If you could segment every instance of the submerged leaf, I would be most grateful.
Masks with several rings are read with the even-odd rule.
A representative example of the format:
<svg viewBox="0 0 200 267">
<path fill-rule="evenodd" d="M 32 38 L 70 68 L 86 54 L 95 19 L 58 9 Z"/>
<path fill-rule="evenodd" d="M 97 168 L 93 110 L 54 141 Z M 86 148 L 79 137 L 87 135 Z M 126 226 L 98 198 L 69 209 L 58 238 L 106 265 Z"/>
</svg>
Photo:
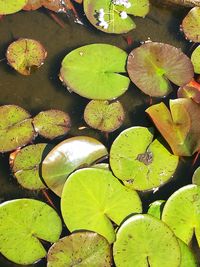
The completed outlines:
<svg viewBox="0 0 200 267">
<path fill-rule="evenodd" d="M 126 77 L 120 73 L 126 73 L 125 65 L 126 65 L 127 56 L 126 52 L 114 46 L 106 44 L 92 44 L 90 45 L 84 46 L 74 50 L 65 57 L 62 62 L 62 67 L 60 73 L 60 79 L 66 84 L 69 89 L 69 91 L 73 91 L 84 97 L 91 99 L 104 100 L 109 100 L 114 99 L 118 97 L 124 93 L 128 88 L 130 80 Z"/>
<path fill-rule="evenodd" d="M 155 97 L 163 97 L 169 94 L 172 90 L 171 86 L 170 81 L 177 85 L 182 86 L 190 82 L 194 75 L 193 66 L 189 58 L 179 49 L 170 45 L 162 43 L 151 42 L 144 44 L 138 48 L 134 49 L 130 54 L 128 58 L 128 63 L 127 67 L 129 75 L 133 83 L 146 94 Z"/>
<path fill-rule="evenodd" d="M 55 267 L 74 266 L 78 265 L 79 266 L 84 266 L 107 267 L 111 267 L 111 249 L 107 240 L 101 236 L 96 233 L 90 232 L 78 232 L 70 235 L 61 239 L 51 247 L 48 253 L 47 261 L 48 261 L 47 267 Z"/>
<path fill-rule="evenodd" d="M 10 44 L 7 50 L 6 56 L 9 64 L 17 71 L 21 74 L 26 75 L 30 75 L 33 68 L 38 68 L 42 65 L 43 65 L 45 59 L 47 55 L 47 53 L 43 46 L 38 41 L 31 39 L 20 39 Z"/>
<path fill-rule="evenodd" d="M 114 177 L 110 171 L 101 169 L 91 168 L 79 170 L 70 175 L 65 184 L 62 195 L 61 202 L 61 210 L 64 221 L 67 227 L 71 232 L 77 230 L 83 229 L 93 231 L 103 236 L 111 243 L 113 243 L 115 239 L 115 231 L 111 221 L 118 225 L 129 215 L 133 213 L 140 213 L 142 210 L 141 201 L 136 191 L 129 189 L 124 186 Z"/>
<path fill-rule="evenodd" d="M 200 7 L 195 7 L 190 10 L 190 11 L 184 19 L 182 23 L 182 28 L 187 39 L 191 40 L 189 41 L 198 42 L 196 43 L 200 42 Z"/>
<path fill-rule="evenodd" d="M 19 11 L 26 5 L 27 1 L 28 0 L 0 0 L 0 15 L 5 15 L 15 13 Z"/>
<path fill-rule="evenodd" d="M 58 215 L 51 207 L 44 203 L 36 200 L 30 199 L 18 199 L 16 200 L 8 201 L 0 205 L 0 251 L 6 258 L 15 263 L 24 265 L 33 263 L 42 258 L 46 256 L 46 251 L 42 244 L 39 240 L 44 240 L 50 242 L 55 242 L 58 240 L 62 230 L 62 226 L 61 221 Z"/>
</svg>

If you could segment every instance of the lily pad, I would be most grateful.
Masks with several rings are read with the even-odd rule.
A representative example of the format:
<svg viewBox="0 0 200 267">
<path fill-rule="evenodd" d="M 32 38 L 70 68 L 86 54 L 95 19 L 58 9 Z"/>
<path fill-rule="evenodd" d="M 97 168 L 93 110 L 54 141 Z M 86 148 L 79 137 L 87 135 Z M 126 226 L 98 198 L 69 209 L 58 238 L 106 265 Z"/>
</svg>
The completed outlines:
<svg viewBox="0 0 200 267">
<path fill-rule="evenodd" d="M 19 199 L 15 200 L 9 201 L 0 205 L 0 251 L 6 258 L 15 263 L 24 265 L 33 263 L 42 258 L 46 256 L 46 251 L 42 244 L 39 240 L 44 240 L 50 242 L 55 242 L 58 240 L 62 230 L 62 226 L 61 221 L 59 217 L 55 211 L 51 207 L 44 203 L 36 200 L 30 199 Z"/>
<path fill-rule="evenodd" d="M 45 0 L 28 0 L 26 4 L 23 8 L 23 10 L 27 10 L 28 11 L 32 10 L 36 10 L 41 7 L 42 7 L 42 2 Z"/>
<path fill-rule="evenodd" d="M 166 201 L 162 200 L 159 200 L 155 201 L 149 205 L 148 214 L 153 216 L 158 219 L 161 219 L 162 213 L 162 211 L 164 207 Z"/>
<path fill-rule="evenodd" d="M 165 267 L 180 267 L 181 257 L 180 249 L 177 238 L 175 236 L 168 226 L 161 221 L 149 215 L 136 215 L 131 217 L 122 224 L 117 233 L 117 238 L 114 244 L 114 260 L 117 267 L 126 267 L 133 266 L 142 267 L 147 266 L 151 267 L 155 266 L 156 267 L 160 266 Z"/>
<path fill-rule="evenodd" d="M 184 86 L 179 88 L 178 91 L 178 97 L 181 98 L 190 98 L 197 103 L 200 104 L 200 84 L 194 80 L 191 81 L 191 82 Z"/>
<path fill-rule="evenodd" d="M 93 231 L 103 236 L 111 243 L 113 243 L 115 239 L 115 231 L 112 222 L 118 225 L 129 215 L 133 213 L 140 213 L 142 210 L 141 201 L 136 191 L 131 190 L 122 185 L 109 171 L 101 169 L 90 168 L 79 170 L 70 175 L 65 184 L 62 195 L 61 202 L 61 210 L 64 221 L 67 227 L 71 232 L 74 231 L 83 229 Z"/>
<path fill-rule="evenodd" d="M 193 65 L 188 57 L 179 49 L 170 45 L 162 43 L 153 42 L 149 42 L 144 44 L 138 48 L 134 49 L 130 54 L 128 58 L 128 63 L 127 67 L 129 75 L 133 83 L 141 90 L 146 94 L 155 97 L 163 97 L 168 95 L 172 91 L 172 87 L 170 81 L 178 86 L 182 86 L 190 82 L 194 75 Z"/>
<path fill-rule="evenodd" d="M 112 145 L 110 153 L 110 165 L 113 172 L 117 178 L 128 183 L 130 187 L 140 191 L 144 191 L 153 189 L 158 187 L 164 184 L 170 180 L 176 169 L 179 161 L 178 157 L 173 155 L 156 139 L 153 142 L 153 135 L 149 129 L 144 127 L 132 127 L 122 132 L 115 140 Z"/>
<path fill-rule="evenodd" d="M 84 46 L 74 50 L 65 57 L 62 62 L 62 67 L 60 73 L 60 79 L 66 84 L 69 89 L 69 91 L 73 91 L 82 96 L 90 99 L 103 100 L 111 100 L 116 98 L 123 94 L 129 87 L 130 79 L 122 75 L 122 73 L 126 73 L 126 69 L 127 53 L 121 49 L 111 45 L 105 44 L 92 44 L 90 45 Z"/>
<path fill-rule="evenodd" d="M 19 11 L 26 5 L 27 1 L 28 0 L 0 0 L 0 15 L 6 15 L 18 12 Z"/>
<path fill-rule="evenodd" d="M 182 240 L 178 239 L 179 244 L 181 251 L 181 262 L 180 267 L 198 267 L 198 263 L 196 258 L 193 252 Z"/>
<path fill-rule="evenodd" d="M 20 107 L 15 105 L 5 105 L 0 107 L 0 152 L 8 152 L 16 149 L 25 145 L 29 143 L 33 140 L 35 136 L 35 132 L 32 125 L 32 118 L 31 120 L 30 115 L 27 111 Z"/>
<path fill-rule="evenodd" d="M 162 219 L 174 232 L 177 237 L 178 237 L 188 245 L 192 239 L 192 238 L 195 233 L 199 246 L 200 244 L 200 211 L 199 213 L 200 205 L 200 187 L 196 185 L 188 185 L 183 187 L 174 193 L 167 201 L 163 210 Z"/>
<path fill-rule="evenodd" d="M 101 266 L 107 267 L 111 267 L 111 249 L 109 244 L 107 240 L 101 236 L 96 233 L 90 232 L 78 232 L 70 235 L 61 239 L 50 248 L 47 259 L 48 261 L 47 267 L 58 267 L 75 266 L 90 267 L 88 266 L 103 267 Z"/>
<path fill-rule="evenodd" d="M 117 4 L 117 1 L 113 0 L 84 0 L 84 10 L 87 17 L 90 22 L 98 29 L 105 32 L 110 33 L 114 33 L 119 34 L 128 32 L 136 27 L 135 23 L 129 15 L 139 16 L 140 17 L 144 17 L 148 14 L 149 10 L 149 0 L 130 0 L 126 2 L 128 3 L 122 4 Z M 103 26 L 103 21 L 105 22 Z"/>
<path fill-rule="evenodd" d="M 192 183 L 196 185 L 200 186 L 200 167 L 198 167 L 195 171 L 192 178 Z"/>
<path fill-rule="evenodd" d="M 39 173 L 42 160 L 44 156 L 45 149 L 47 148 L 47 144 L 38 144 L 34 145 L 30 145 L 25 147 L 26 148 L 20 149 L 17 153 L 15 152 L 10 155 L 11 163 L 11 167 L 14 174 L 17 180 L 24 188 L 32 190 L 38 190 L 42 189 L 46 187 L 42 181 L 40 177 L 40 173 Z M 13 159 L 13 155 L 14 153 L 14 157 Z"/>
<path fill-rule="evenodd" d="M 18 39 L 18 40 L 10 44 L 7 50 L 6 56 L 9 64 L 17 71 L 21 74 L 24 75 L 30 75 L 34 67 L 35 70 L 36 69 L 43 65 L 45 59 L 47 55 L 47 53 L 42 44 L 35 40 L 31 39 Z"/>
<path fill-rule="evenodd" d="M 125 115 L 123 107 L 119 101 L 117 101 L 109 103 L 109 101 L 93 100 L 89 102 L 85 109 L 84 114 L 84 118 L 87 124 L 92 128 L 100 130 L 104 132 L 112 132 L 117 129 L 121 126 L 125 118 Z"/>
<path fill-rule="evenodd" d="M 70 118 L 68 114 L 62 111 L 58 110 L 49 110 L 41 112 L 36 116 L 34 117 L 33 122 L 34 127 L 37 133 L 42 136 L 48 139 L 52 139 L 65 135 L 70 130 L 71 126 L 71 122 Z"/>
<path fill-rule="evenodd" d="M 69 175 L 74 171 L 79 168 L 83 167 L 87 167 L 98 161 L 103 158 L 107 157 L 108 153 L 104 145 L 97 140 L 93 138 L 85 136 L 81 136 L 77 137 L 74 137 L 67 139 L 56 146 L 47 156 L 44 160 L 42 166 L 42 176 L 45 182 L 50 189 L 59 196 L 61 196 L 64 185 Z"/>
<path fill-rule="evenodd" d="M 157 104 L 149 107 L 146 111 L 149 115 L 158 129 L 166 140 L 170 146 L 172 150 L 175 155 L 184 156 L 191 156 L 200 149 L 200 119 L 199 121 L 200 113 L 200 106 L 190 99 L 182 98 L 178 98 L 180 99 L 170 100 L 170 110 L 166 107 L 164 103 Z"/>
<path fill-rule="evenodd" d="M 185 35 L 185 37 L 191 41 L 196 42 L 200 42 L 200 7 L 195 7 L 190 10 L 190 11 L 184 19 L 182 23 L 182 29 Z"/>
<path fill-rule="evenodd" d="M 200 44 L 193 52 L 191 56 L 191 60 L 194 67 L 194 69 L 195 73 L 200 74 Z"/>
</svg>

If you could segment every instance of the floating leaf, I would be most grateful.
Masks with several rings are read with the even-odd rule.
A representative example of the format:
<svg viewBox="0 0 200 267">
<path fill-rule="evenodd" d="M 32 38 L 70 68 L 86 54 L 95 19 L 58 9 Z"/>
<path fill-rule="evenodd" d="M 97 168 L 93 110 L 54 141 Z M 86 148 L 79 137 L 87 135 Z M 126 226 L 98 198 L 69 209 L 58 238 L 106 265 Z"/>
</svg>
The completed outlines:
<svg viewBox="0 0 200 267">
<path fill-rule="evenodd" d="M 80 266 L 111 267 L 111 249 L 107 240 L 101 236 L 96 233 L 90 232 L 78 232 L 70 235 L 61 239 L 50 248 L 47 259 L 48 261 L 47 267 L 54 267 L 75 266 Z"/>
<path fill-rule="evenodd" d="M 84 118 L 87 124 L 92 128 L 100 130 L 104 132 L 112 132 L 117 129 L 121 126 L 125 118 L 125 115 L 124 110 L 120 102 L 118 101 L 113 102 L 109 103 L 109 101 L 93 100 L 88 103 L 88 104 L 85 109 L 84 114 Z"/>
<path fill-rule="evenodd" d="M 179 86 L 182 86 L 190 82 L 194 75 L 193 66 L 189 58 L 179 49 L 170 45 L 162 43 L 151 42 L 144 44 L 138 48 L 134 49 L 130 54 L 128 58 L 128 63 L 127 67 L 129 75 L 133 83 L 146 94 L 155 97 L 163 97 L 167 95 L 172 91 L 172 87 L 169 81 Z"/>
<path fill-rule="evenodd" d="M 182 240 L 178 239 L 179 244 L 181 251 L 181 262 L 180 267 L 198 267 L 198 263 L 196 258 L 193 252 L 192 251 Z"/>
<path fill-rule="evenodd" d="M 181 98 L 190 98 L 196 102 L 196 103 L 200 104 L 200 84 L 198 83 L 194 80 L 191 81 L 191 82 L 184 86 L 179 88 L 178 91 L 178 97 Z"/>
<path fill-rule="evenodd" d="M 196 185 L 200 186 L 200 167 L 198 167 L 195 171 L 192 178 L 192 183 Z"/>
<path fill-rule="evenodd" d="M 71 126 L 71 122 L 70 118 L 68 114 L 62 111 L 58 110 L 49 110 L 41 112 L 33 119 L 33 124 L 36 131 L 37 132 L 42 136 L 49 139 L 53 139 L 60 136 L 64 135 L 69 131 Z"/>
<path fill-rule="evenodd" d="M 189 41 L 198 42 L 196 43 L 200 42 L 200 7 L 195 7 L 190 10 L 190 11 L 184 19 L 182 23 L 182 28 L 187 39 L 191 40 Z"/>
<path fill-rule="evenodd" d="M 42 176 L 45 182 L 49 188 L 59 196 L 61 196 L 62 190 L 68 176 L 74 171 L 79 168 L 83 167 L 87 167 L 99 160 L 107 156 L 108 152 L 104 145 L 97 140 L 96 139 L 84 136 L 78 136 L 80 137 L 75 137 L 67 139 L 56 146 L 47 156 L 44 160 L 42 166 Z"/>
<path fill-rule="evenodd" d="M 5 15 L 15 13 L 19 11 L 26 5 L 27 1 L 28 0 L 0 0 L 0 15 Z"/>
<path fill-rule="evenodd" d="M 79 170 L 72 174 L 70 176 L 67 180 L 64 187 L 61 200 L 61 210 L 64 221 L 68 229 L 72 232 L 72 231 L 84 229 L 96 232 L 103 236 L 111 243 L 115 241 L 115 231 L 111 221 L 118 225 L 124 220 L 124 218 L 133 213 L 140 213 L 142 210 L 140 198 L 136 192 L 125 187 L 113 176 L 111 172 L 101 169 L 90 168 Z"/>
<path fill-rule="evenodd" d="M 7 50 L 6 56 L 9 64 L 17 71 L 21 74 L 26 75 L 30 75 L 33 68 L 38 68 L 42 65 L 43 65 L 45 59 L 47 55 L 47 53 L 43 46 L 38 41 L 31 39 L 22 39 L 22 38 L 10 44 Z"/>
<path fill-rule="evenodd" d="M 23 10 L 27 10 L 28 11 L 32 10 L 36 10 L 40 8 L 41 6 L 42 8 L 42 4 L 43 0 L 28 0 L 26 4 L 23 8 Z"/>
<path fill-rule="evenodd" d="M 191 56 L 191 60 L 194 67 L 194 69 L 195 73 L 200 74 L 200 44 L 193 52 Z"/>
<path fill-rule="evenodd" d="M 13 158 L 13 154 L 10 155 L 10 158 L 12 158 L 11 163 L 11 167 L 14 174 L 14 175 L 19 183 L 25 188 L 32 190 L 37 190 L 42 189 L 46 187 L 40 178 L 39 169 L 41 165 L 42 160 L 44 156 L 45 149 L 47 148 L 47 144 L 38 144 L 34 145 L 30 145 L 25 147 L 26 148 L 21 149 L 16 153 L 15 151 L 14 154 L 14 160 Z"/>
<path fill-rule="evenodd" d="M 190 99 L 182 98 L 174 100 L 170 100 L 170 110 L 166 107 L 164 103 L 157 104 L 150 107 L 145 111 L 148 113 L 158 129 L 166 140 L 170 146 L 172 150 L 175 155 L 184 156 L 191 156 L 200 149 L 200 119 L 199 121 L 200 113 L 200 106 Z"/>
<path fill-rule="evenodd" d="M 46 256 L 46 251 L 42 244 L 39 240 L 44 240 L 50 242 L 56 242 L 59 238 L 62 228 L 61 220 L 55 211 L 51 207 L 44 203 L 36 200 L 30 199 L 19 199 L 15 200 L 9 201 L 0 205 L 0 251 L 6 258 L 15 263 L 24 265 L 33 263 L 42 258 Z"/>
<path fill-rule="evenodd" d="M 134 266 L 141 267 L 145 266 L 166 267 L 180 267 L 181 256 L 180 252 L 180 248 L 177 240 L 175 236 L 168 226 L 161 221 L 151 216 L 147 215 L 136 215 L 131 217 L 122 224 L 117 233 L 117 238 L 114 244 L 114 260 L 117 267 L 125 267 Z"/>
<path fill-rule="evenodd" d="M 164 207 L 165 201 L 163 200 L 159 200 L 155 201 L 149 205 L 148 214 L 153 216 L 158 219 L 161 219 L 162 213 L 162 211 Z"/>
<path fill-rule="evenodd" d="M 196 185 L 188 185 L 183 187 L 174 193 L 167 201 L 164 207 L 162 216 L 162 220 L 174 231 L 175 235 L 187 244 L 189 244 L 194 234 L 195 234 L 199 245 L 200 245 L 200 214 L 199 210 L 200 204 L 200 188 Z"/>
<path fill-rule="evenodd" d="M 178 157 L 171 154 L 157 139 L 153 141 L 153 135 L 148 128 L 140 127 L 133 127 L 128 129 L 127 129 L 120 134 L 113 143 L 111 148 L 110 155 L 110 165 L 113 172 L 119 179 L 128 183 L 130 187 L 136 190 L 148 190 L 156 188 L 164 184 L 169 181 L 176 169 L 178 164 Z"/>
<path fill-rule="evenodd" d="M 144 17 L 149 11 L 149 0 L 129 0 L 126 4 L 127 8 L 122 4 L 117 4 L 115 0 L 84 0 L 84 10 L 87 17 L 90 22 L 98 29 L 105 32 L 110 33 L 114 33 L 119 34 L 128 32 L 131 30 L 137 28 L 134 22 L 129 15 L 139 16 L 140 17 Z M 104 25 L 101 23 L 105 21 Z"/>
<path fill-rule="evenodd" d="M 124 93 L 128 88 L 130 80 L 126 77 L 120 73 L 126 73 L 125 65 L 126 65 L 127 56 L 126 52 L 114 46 L 106 44 L 92 44 L 90 45 L 84 46 L 74 50 L 65 57 L 62 62 L 62 67 L 60 73 L 60 79 L 66 84 L 70 91 L 73 91 L 84 97 L 91 99 L 104 100 L 109 100 L 114 99 L 118 97 Z"/>
<path fill-rule="evenodd" d="M 8 152 L 16 149 L 23 146 L 32 141 L 35 136 L 35 133 L 32 124 L 32 120 L 29 113 L 20 107 L 15 105 L 5 105 L 0 107 L 0 152 Z"/>
</svg>

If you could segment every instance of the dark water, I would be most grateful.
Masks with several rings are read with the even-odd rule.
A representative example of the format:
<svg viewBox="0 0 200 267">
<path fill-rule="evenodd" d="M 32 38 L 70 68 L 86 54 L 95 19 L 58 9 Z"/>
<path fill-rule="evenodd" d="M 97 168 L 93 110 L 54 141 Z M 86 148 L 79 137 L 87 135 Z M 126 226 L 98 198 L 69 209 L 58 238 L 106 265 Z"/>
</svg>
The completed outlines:
<svg viewBox="0 0 200 267">
<path fill-rule="evenodd" d="M 46 10 L 41 10 L 33 12 L 22 12 L 12 15 L 4 17 L 0 24 L 0 59 L 4 59 L 6 49 L 9 43 L 20 37 L 32 38 L 38 40 L 44 45 L 48 52 L 48 57 L 44 65 L 35 73 L 29 77 L 25 77 L 17 73 L 8 66 L 5 61 L 0 61 L 0 105 L 9 104 L 14 104 L 19 105 L 31 112 L 33 115 L 42 110 L 53 108 L 62 110 L 71 114 L 73 126 L 69 135 L 89 135 L 95 137 L 109 146 L 118 133 L 125 128 L 136 125 L 148 126 L 151 125 L 150 121 L 146 116 L 144 111 L 149 104 L 150 99 L 139 91 L 134 85 L 131 85 L 127 93 L 119 98 L 126 110 L 126 120 L 122 128 L 108 137 L 110 138 L 108 143 L 103 134 L 87 129 L 81 131 L 77 129 L 84 125 L 83 114 L 84 107 L 89 102 L 75 94 L 70 94 L 62 85 L 58 78 L 61 61 L 66 54 L 72 50 L 80 46 L 93 43 L 106 43 L 115 45 L 129 52 L 130 50 L 149 38 L 153 41 L 164 42 L 182 48 L 188 55 L 191 44 L 185 40 L 183 36 L 179 31 L 179 26 L 183 17 L 188 11 L 184 9 L 170 9 L 154 7 L 152 5 L 151 11 L 146 19 L 136 18 L 137 29 L 126 35 L 111 35 L 100 32 L 90 26 L 82 26 L 75 23 L 64 15 L 58 15 L 63 19 L 65 26 L 65 30 L 55 23 Z M 8 154 L 0 155 L 0 202 L 7 200 L 23 197 L 30 197 L 45 200 L 41 194 L 24 190 L 16 183 L 9 170 L 8 161 Z M 195 167 L 191 168 L 191 160 L 181 159 L 179 168 L 172 182 L 163 187 L 155 194 L 149 193 L 143 195 L 145 206 L 155 199 L 165 199 L 178 188 L 186 184 L 191 183 L 191 177 Z M 9 262 L 0 256 L 0 267 L 16 267 L 19 266 Z M 124 36 L 131 36 L 135 42 L 132 47 L 128 46 Z M 42 261 L 37 264 L 28 266 L 42 267 L 46 265 L 45 261 Z M 174 98 L 175 94 L 170 96 Z"/>
</svg>

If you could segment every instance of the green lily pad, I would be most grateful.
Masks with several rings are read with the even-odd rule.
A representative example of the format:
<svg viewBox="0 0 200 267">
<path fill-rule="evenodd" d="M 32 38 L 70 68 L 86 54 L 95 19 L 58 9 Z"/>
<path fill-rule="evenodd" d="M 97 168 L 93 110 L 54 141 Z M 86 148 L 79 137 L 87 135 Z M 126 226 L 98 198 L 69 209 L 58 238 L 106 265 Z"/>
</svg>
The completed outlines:
<svg viewBox="0 0 200 267">
<path fill-rule="evenodd" d="M 108 153 L 104 145 L 97 140 L 93 138 L 85 136 L 78 136 L 80 137 L 75 137 L 67 139 L 56 146 L 47 156 L 44 160 L 42 164 L 42 176 L 45 182 L 50 189 L 59 196 L 61 196 L 64 185 L 69 175 L 74 171 L 79 168 L 83 167 L 87 167 L 98 161 L 103 158 L 107 157 Z"/>
<path fill-rule="evenodd" d="M 122 224 L 117 233 L 117 238 L 114 244 L 114 260 L 117 267 L 128 267 L 133 266 L 142 267 L 146 266 L 153 267 L 170 267 L 180 267 L 181 257 L 180 249 L 177 238 L 175 236 L 168 226 L 161 221 L 149 215 L 136 215 L 131 217 Z"/>
<path fill-rule="evenodd" d="M 70 130 L 71 126 L 71 122 L 70 118 L 68 114 L 62 111 L 58 110 L 48 110 L 46 111 L 41 112 L 36 116 L 34 117 L 33 122 L 34 127 L 36 131 L 37 132 L 42 136 L 48 139 L 52 139 L 65 135 Z"/>
<path fill-rule="evenodd" d="M 178 239 L 179 244 L 181 251 L 181 262 L 180 267 L 198 267 L 198 263 L 196 258 L 193 252 L 182 240 Z"/>
<path fill-rule="evenodd" d="M 17 180 L 24 188 L 32 190 L 38 190 L 42 189 L 46 187 L 42 181 L 40 177 L 40 175 L 39 171 L 44 155 L 45 149 L 47 148 L 47 144 L 38 144 L 34 145 L 30 145 L 12 154 L 10 156 L 11 167 L 14 174 Z M 13 159 L 13 155 L 15 153 L 14 157 Z"/>
<path fill-rule="evenodd" d="M 107 240 L 101 236 L 96 233 L 90 232 L 78 232 L 70 235 L 61 239 L 50 248 L 47 259 L 48 261 L 47 267 L 56 267 L 77 266 L 88 267 L 92 266 L 99 267 L 111 267 L 111 249 L 109 244 Z"/>
<path fill-rule="evenodd" d="M 200 84 L 194 80 L 191 81 L 191 82 L 184 86 L 179 88 L 177 94 L 179 98 L 189 98 L 196 102 L 196 103 L 200 104 Z"/>
<path fill-rule="evenodd" d="M 84 11 L 89 21 L 98 29 L 105 32 L 110 33 L 114 33 L 119 34 L 128 32 L 131 30 L 137 28 L 134 22 L 129 15 L 139 16 L 140 17 L 144 17 L 148 14 L 149 10 L 149 0 L 132 0 L 126 1 L 130 4 L 126 7 L 123 5 L 116 4 L 117 1 L 113 0 L 112 1 L 108 0 L 84 0 Z M 104 25 L 100 22 L 105 21 Z"/>
<path fill-rule="evenodd" d="M 68 86 L 69 91 L 73 91 L 82 96 L 90 99 L 105 100 L 111 100 L 116 98 L 123 94 L 129 87 L 130 79 L 122 75 L 122 73 L 126 73 L 126 67 L 127 56 L 126 52 L 114 46 L 106 44 L 92 44 L 90 45 L 84 46 L 74 50 L 65 57 L 62 62 L 62 67 L 60 73 L 60 79 Z"/>
<path fill-rule="evenodd" d="M 62 195 L 61 202 L 61 210 L 64 221 L 70 232 L 83 229 L 93 231 L 103 236 L 111 243 L 113 243 L 115 239 L 115 231 L 112 222 L 118 225 L 129 215 L 133 213 L 140 213 L 142 210 L 141 201 L 136 191 L 131 190 L 122 185 L 109 171 L 101 169 L 89 168 L 79 170 L 70 175 L 65 184 Z"/>
<path fill-rule="evenodd" d="M 172 150 L 175 155 L 184 156 L 191 156 L 200 149 L 200 119 L 199 121 L 200 113 L 200 106 L 196 103 L 190 99 L 184 98 L 178 98 L 180 99 L 170 100 L 170 110 L 166 107 L 164 103 L 157 104 L 149 107 L 146 111 L 149 115 L 158 129 L 166 140 L 170 146 Z"/>
<path fill-rule="evenodd" d="M 149 205 L 148 214 L 153 216 L 158 219 L 161 219 L 162 213 L 162 211 L 164 207 L 166 201 L 162 200 L 159 200 L 155 201 Z"/>
<path fill-rule="evenodd" d="M 15 105 L 5 105 L 0 107 L 0 152 L 8 152 L 16 149 L 25 145 L 29 143 L 33 140 L 35 136 L 35 132 L 32 125 L 32 118 L 31 120 L 30 115 L 27 111 L 20 107 Z"/>
<path fill-rule="evenodd" d="M 17 71 L 21 74 L 24 75 L 30 75 L 32 70 L 35 69 L 39 68 L 43 64 L 45 59 L 47 55 L 47 53 L 42 44 L 35 40 L 31 39 L 20 39 L 10 44 L 7 50 L 6 56 L 9 64 Z"/>
<path fill-rule="evenodd" d="M 18 12 L 19 11 L 26 5 L 27 1 L 28 0 L 0 0 L 0 15 L 6 15 Z"/>
<path fill-rule="evenodd" d="M 192 178 L 192 183 L 196 185 L 200 186 L 200 167 L 198 167 L 195 171 Z"/>
<path fill-rule="evenodd" d="M 84 114 L 84 118 L 87 124 L 92 128 L 100 130 L 104 132 L 112 132 L 117 129 L 121 126 L 125 118 L 125 115 L 123 107 L 119 101 L 117 101 L 109 103 L 109 101 L 93 100 L 88 103 L 88 104 L 85 109 Z"/>
<path fill-rule="evenodd" d="M 195 234 L 199 245 L 200 245 L 200 187 L 196 185 L 188 185 L 183 187 L 174 193 L 167 201 L 163 210 L 162 219 L 174 232 L 177 237 L 178 237 L 187 244 L 189 244 L 194 234 Z"/>
<path fill-rule="evenodd" d="M 110 165 L 113 172 L 119 179 L 128 183 L 130 187 L 140 191 L 144 191 L 154 189 L 164 184 L 170 180 L 176 169 L 179 161 L 178 157 L 173 155 L 156 139 L 153 142 L 153 135 L 150 130 L 150 129 L 142 127 L 132 127 L 122 132 L 115 140 L 112 145 L 110 153 Z"/>
<path fill-rule="evenodd" d="M 200 44 L 193 52 L 191 56 L 191 60 L 194 67 L 194 69 L 195 73 L 200 74 Z"/>
<path fill-rule="evenodd" d="M 61 221 L 59 217 L 55 211 L 51 207 L 44 203 L 36 200 L 30 199 L 18 199 L 16 200 L 8 201 L 0 205 L 0 251 L 6 258 L 15 263 L 24 265 L 33 263 L 42 258 L 46 256 L 47 253 L 40 240 L 44 240 L 50 242 L 55 242 L 58 240 L 62 230 L 62 226 Z"/>
<path fill-rule="evenodd" d="M 200 42 L 200 7 L 195 7 L 190 10 L 190 11 L 184 19 L 182 23 L 182 29 L 185 35 L 185 37 L 191 41 L 196 42 Z"/>
<path fill-rule="evenodd" d="M 130 54 L 128 58 L 128 63 L 127 67 L 129 75 L 133 83 L 141 90 L 146 94 L 155 97 L 163 97 L 168 95 L 172 91 L 172 87 L 170 81 L 178 86 L 182 86 L 188 83 L 193 78 L 194 74 L 193 66 L 189 58 L 179 49 L 170 45 L 162 43 L 150 42 L 144 44 L 138 48 L 134 49 Z"/>
</svg>

